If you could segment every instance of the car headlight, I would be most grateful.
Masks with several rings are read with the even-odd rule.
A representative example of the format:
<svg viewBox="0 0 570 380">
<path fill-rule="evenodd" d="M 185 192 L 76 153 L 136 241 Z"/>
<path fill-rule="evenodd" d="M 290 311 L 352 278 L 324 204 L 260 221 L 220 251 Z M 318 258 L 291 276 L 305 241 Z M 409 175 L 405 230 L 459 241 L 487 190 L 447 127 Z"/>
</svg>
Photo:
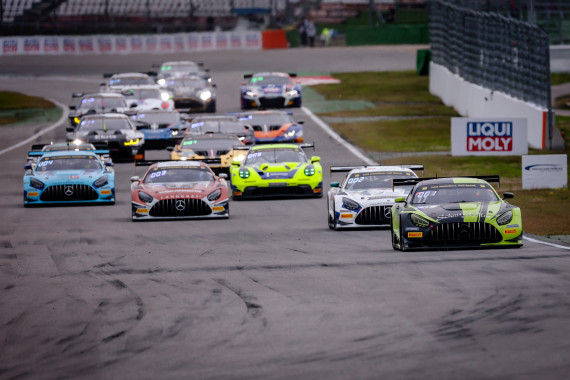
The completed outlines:
<svg viewBox="0 0 570 380">
<path fill-rule="evenodd" d="M 415 226 L 424 228 L 429 226 L 430 224 L 430 222 L 424 218 L 420 216 L 415 214 L 411 214 L 411 218 L 410 216 L 411 221 Z"/>
<path fill-rule="evenodd" d="M 199 94 L 201 100 L 206 101 L 210 99 L 212 95 L 211 91 L 207 90 L 202 92 L 201 91 L 200 96 Z"/>
<path fill-rule="evenodd" d="M 79 124 L 80 122 L 80 118 L 78 117 L 74 117 L 73 119 L 76 124 Z"/>
<path fill-rule="evenodd" d="M 249 97 L 253 97 L 255 96 L 255 92 L 251 91 L 246 91 L 245 95 Z"/>
<path fill-rule="evenodd" d="M 166 92 L 161 92 L 161 96 L 160 94 L 162 100 L 164 101 L 168 101 L 170 98 L 170 94 Z"/>
<path fill-rule="evenodd" d="M 103 186 L 108 183 L 108 179 L 107 176 L 104 176 L 100 178 L 93 183 L 93 186 L 97 188 Z"/>
<path fill-rule="evenodd" d="M 217 189 L 206 197 L 210 201 L 214 201 L 220 198 L 221 194 L 221 190 L 219 189 Z"/>
<path fill-rule="evenodd" d="M 75 139 L 73 142 L 74 145 L 78 145 L 77 146 L 82 144 L 83 142 L 83 141 L 79 139 Z"/>
<path fill-rule="evenodd" d="M 291 91 L 287 91 L 286 95 L 291 96 L 298 96 L 299 92 L 296 90 L 289 90 Z"/>
<path fill-rule="evenodd" d="M 157 82 L 160 86 L 164 86 L 166 84 L 166 80 L 161 78 L 161 80 L 160 78 Z"/>
<path fill-rule="evenodd" d="M 506 224 L 510 222 L 512 220 L 513 216 L 513 215 L 512 211 L 508 211 L 497 217 L 497 224 L 501 226 Z"/>
<path fill-rule="evenodd" d="M 130 139 L 129 141 L 125 141 L 124 144 L 125 146 L 138 145 L 140 143 L 140 139 L 138 138 L 134 139 Z"/>
<path fill-rule="evenodd" d="M 304 174 L 307 176 L 313 176 L 315 173 L 315 169 L 314 165 L 310 164 L 311 165 L 307 165 L 304 170 Z"/>
<path fill-rule="evenodd" d="M 356 202 L 348 198 L 344 197 L 343 196 L 342 203 L 343 207 L 350 210 L 358 210 L 360 207 L 360 205 Z"/>
<path fill-rule="evenodd" d="M 31 178 L 30 181 L 30 186 L 31 186 L 37 189 L 43 189 L 45 185 L 44 183 L 34 178 Z"/>
<path fill-rule="evenodd" d="M 241 154 L 236 156 L 235 155 L 234 160 L 242 162 L 245 158 L 246 156 L 243 154 Z"/>
<path fill-rule="evenodd" d="M 248 178 L 250 177 L 250 173 L 248 169 L 246 168 L 240 168 L 239 171 L 239 177 L 242 178 Z"/>
<path fill-rule="evenodd" d="M 138 194 L 140 200 L 143 202 L 148 203 L 146 204 L 152 203 L 153 199 L 153 197 L 144 192 L 140 191 Z"/>
</svg>

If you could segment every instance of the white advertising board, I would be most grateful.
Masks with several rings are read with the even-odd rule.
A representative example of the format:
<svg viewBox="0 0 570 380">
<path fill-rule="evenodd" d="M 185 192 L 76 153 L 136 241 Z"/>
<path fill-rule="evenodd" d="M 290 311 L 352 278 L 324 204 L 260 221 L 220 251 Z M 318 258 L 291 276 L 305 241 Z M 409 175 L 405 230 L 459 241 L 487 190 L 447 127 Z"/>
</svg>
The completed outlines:
<svg viewBox="0 0 570 380">
<path fill-rule="evenodd" d="M 471 155 L 490 156 L 523 155 L 528 153 L 527 126 L 527 120 L 524 118 L 461 118 L 457 117 L 452 119 L 451 128 L 451 140 L 452 156 L 466 156 Z"/>
<path fill-rule="evenodd" d="M 568 183 L 567 168 L 567 154 L 557 154 L 555 155 L 522 155 L 522 175 L 523 189 L 560 188 L 567 187 Z"/>
</svg>

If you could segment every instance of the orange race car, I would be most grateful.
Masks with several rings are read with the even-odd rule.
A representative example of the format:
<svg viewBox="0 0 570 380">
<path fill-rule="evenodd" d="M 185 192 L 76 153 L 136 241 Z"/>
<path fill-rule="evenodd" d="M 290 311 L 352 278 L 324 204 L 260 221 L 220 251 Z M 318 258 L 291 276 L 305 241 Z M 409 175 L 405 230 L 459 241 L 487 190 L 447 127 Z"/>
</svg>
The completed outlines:
<svg viewBox="0 0 570 380">
<path fill-rule="evenodd" d="M 239 120 L 245 125 L 249 125 L 254 131 L 255 143 L 300 143 L 304 141 L 302 124 L 305 122 L 301 121 L 295 121 L 290 112 L 277 110 L 267 110 L 265 111 L 256 111 L 244 112 L 239 114 Z"/>
</svg>

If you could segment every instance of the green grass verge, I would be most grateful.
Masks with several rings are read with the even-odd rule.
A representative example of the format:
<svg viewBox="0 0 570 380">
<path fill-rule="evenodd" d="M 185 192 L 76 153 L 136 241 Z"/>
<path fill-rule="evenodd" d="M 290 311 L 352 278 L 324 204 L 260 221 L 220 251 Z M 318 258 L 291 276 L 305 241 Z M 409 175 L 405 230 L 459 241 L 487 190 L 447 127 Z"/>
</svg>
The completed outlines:
<svg viewBox="0 0 570 380">
<path fill-rule="evenodd" d="M 409 120 L 398 120 L 371 122 L 353 123 L 336 123 L 330 125 L 336 130 L 345 138 L 355 144 L 368 151 L 397 152 L 447 151 L 450 150 L 450 123 L 449 118 L 425 118 Z"/>
<path fill-rule="evenodd" d="M 51 102 L 42 98 L 27 95 L 15 92 L 6 91 L 2 91 L 0 94 L 0 110 L 11 110 L 34 109 L 48 109 L 53 108 L 56 106 Z"/>
<path fill-rule="evenodd" d="M 432 103 L 408 104 L 404 105 L 400 103 L 391 103 L 385 104 L 377 103 L 375 108 L 371 109 L 357 110 L 345 110 L 322 113 L 318 114 L 321 116 L 344 117 L 373 116 L 423 116 L 427 115 L 438 116 L 459 116 L 455 110 L 442 104 Z"/>
<path fill-rule="evenodd" d="M 552 73 L 551 76 L 551 84 L 552 86 L 566 83 L 570 82 L 570 73 Z"/>
<path fill-rule="evenodd" d="M 14 92 L 0 92 L 0 125 L 7 125 L 23 123 L 51 122 L 56 121 L 62 116 L 62 110 L 53 103 L 42 98 L 30 96 Z"/>
</svg>

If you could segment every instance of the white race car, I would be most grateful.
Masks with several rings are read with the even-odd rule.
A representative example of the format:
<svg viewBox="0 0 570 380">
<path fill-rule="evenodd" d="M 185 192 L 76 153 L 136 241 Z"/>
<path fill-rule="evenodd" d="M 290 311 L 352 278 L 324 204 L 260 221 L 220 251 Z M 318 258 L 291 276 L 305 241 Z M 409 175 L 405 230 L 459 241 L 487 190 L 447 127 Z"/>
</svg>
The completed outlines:
<svg viewBox="0 0 570 380">
<path fill-rule="evenodd" d="M 404 178 L 418 178 L 413 170 L 423 170 L 423 165 L 396 165 L 392 166 L 377 165 L 373 166 L 331 166 L 330 172 L 349 172 L 341 183 L 333 182 L 328 193 L 328 224 L 330 229 L 390 227 L 390 211 L 396 197 L 402 197 L 407 195 L 413 186 L 393 188 L 391 179 Z"/>
</svg>

